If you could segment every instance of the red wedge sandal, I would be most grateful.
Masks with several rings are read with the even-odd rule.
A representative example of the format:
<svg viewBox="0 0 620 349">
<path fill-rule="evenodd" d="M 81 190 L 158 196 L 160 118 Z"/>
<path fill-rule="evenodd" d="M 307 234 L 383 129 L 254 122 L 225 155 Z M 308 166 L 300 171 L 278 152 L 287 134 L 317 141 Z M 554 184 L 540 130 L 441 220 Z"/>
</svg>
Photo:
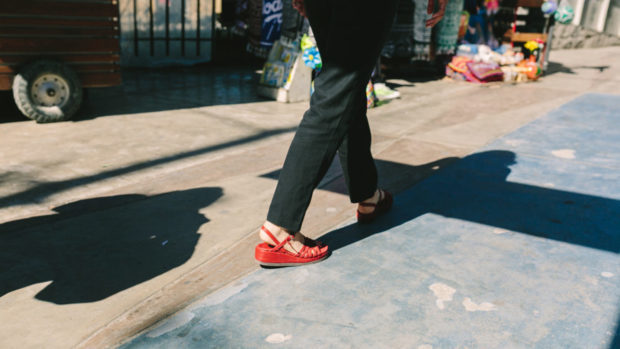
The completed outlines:
<svg viewBox="0 0 620 349">
<path fill-rule="evenodd" d="M 375 220 L 378 216 L 383 214 L 390 210 L 392 206 L 393 202 L 393 197 L 389 192 L 379 189 L 379 199 L 376 204 L 372 203 L 366 203 L 360 202 L 359 205 L 363 207 L 373 207 L 375 208 L 372 212 L 368 213 L 363 213 L 357 210 L 356 214 L 358 223 L 366 224 L 371 222 Z"/>
<path fill-rule="evenodd" d="M 294 235 L 290 235 L 280 243 L 268 229 L 263 226 L 261 229 L 271 238 L 273 242 L 278 243 L 274 246 L 266 243 L 259 243 L 255 248 L 255 258 L 261 265 L 268 266 L 296 266 L 318 262 L 324 259 L 328 256 L 328 246 L 308 238 L 305 238 L 304 245 L 302 249 L 296 253 L 291 252 L 285 249 L 285 245 L 290 243 Z"/>
</svg>

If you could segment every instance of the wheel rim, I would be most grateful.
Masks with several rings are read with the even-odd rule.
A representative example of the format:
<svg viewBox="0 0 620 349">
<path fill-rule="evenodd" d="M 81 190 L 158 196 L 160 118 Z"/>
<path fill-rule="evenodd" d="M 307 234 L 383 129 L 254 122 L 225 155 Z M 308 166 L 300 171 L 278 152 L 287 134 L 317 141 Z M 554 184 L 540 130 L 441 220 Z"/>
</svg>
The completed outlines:
<svg viewBox="0 0 620 349">
<path fill-rule="evenodd" d="M 31 98 L 35 105 L 45 107 L 51 107 L 53 106 L 62 107 L 68 103 L 70 92 L 68 82 L 61 76 L 56 74 L 48 73 L 38 77 L 31 86 Z"/>
</svg>

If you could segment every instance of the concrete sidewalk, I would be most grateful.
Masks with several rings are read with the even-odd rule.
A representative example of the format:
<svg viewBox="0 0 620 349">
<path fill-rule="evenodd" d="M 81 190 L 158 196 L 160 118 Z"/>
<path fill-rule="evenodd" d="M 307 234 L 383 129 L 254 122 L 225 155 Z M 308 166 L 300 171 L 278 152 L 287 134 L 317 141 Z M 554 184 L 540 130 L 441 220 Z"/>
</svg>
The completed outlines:
<svg viewBox="0 0 620 349">
<path fill-rule="evenodd" d="M 129 72 L 123 87 L 92 92 L 87 107 L 93 117 L 70 123 L 39 125 L 29 122 L 5 122 L 0 124 L 0 178 L 5 185 L 0 187 L 0 323 L 0 348 L 111 347 L 183 308 L 191 302 L 259 269 L 251 256 L 283 158 L 295 128 L 306 105 L 258 101 L 253 94 L 253 71 L 181 71 Z M 593 92 L 620 94 L 620 48 L 552 52 L 553 72 L 538 83 L 487 87 L 444 81 L 427 82 L 394 80 L 403 98 L 369 112 L 382 186 L 396 192 L 402 191 L 458 159 L 462 158 L 584 93 Z M 348 202 L 337 166 L 333 167 L 315 195 L 302 231 L 314 238 L 349 220 L 354 208 Z"/>
<path fill-rule="evenodd" d="M 327 261 L 306 267 L 258 271 L 201 300 L 121 348 L 128 348 L 363 348 L 619 348 L 618 325 L 620 290 L 620 180 L 620 131 L 616 126 L 620 120 L 620 96 L 587 94 L 470 155 L 397 196 L 394 210 L 370 226 L 359 226 L 352 220 L 321 238 L 335 251 Z"/>
</svg>

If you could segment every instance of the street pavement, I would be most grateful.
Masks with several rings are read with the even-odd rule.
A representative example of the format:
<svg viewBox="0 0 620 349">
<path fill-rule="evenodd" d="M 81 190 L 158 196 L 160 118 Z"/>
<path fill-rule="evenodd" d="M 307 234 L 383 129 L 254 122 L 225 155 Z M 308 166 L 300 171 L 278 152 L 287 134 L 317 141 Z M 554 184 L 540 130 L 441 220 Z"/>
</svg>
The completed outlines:
<svg viewBox="0 0 620 349">
<path fill-rule="evenodd" d="M 307 103 L 283 104 L 259 99 L 254 92 L 256 73 L 247 69 L 200 68 L 125 72 L 122 87 L 91 91 L 82 114 L 75 122 L 41 125 L 22 120 L 10 104 L 2 102 L 0 130 L 0 247 L 0 348 L 110 348 L 137 335 L 144 334 L 129 345 L 142 345 L 146 339 L 163 342 L 174 332 L 160 326 L 160 336 L 151 336 L 160 321 L 171 315 L 186 328 L 200 333 L 199 323 L 209 318 L 202 313 L 189 314 L 186 307 L 225 304 L 212 301 L 232 295 L 251 296 L 260 290 L 251 282 L 271 273 L 296 273 L 295 270 L 261 270 L 253 260 L 253 249 L 288 145 Z M 496 314 L 503 322 L 480 317 L 488 325 L 505 323 L 513 339 L 531 332 L 544 339 L 541 323 L 556 335 L 549 321 L 515 316 L 511 323 L 500 309 L 514 309 L 517 297 L 533 308 L 538 298 L 526 299 L 545 291 L 559 300 L 537 310 L 543 316 L 563 309 L 556 287 L 571 285 L 580 274 L 589 284 L 566 292 L 582 297 L 587 307 L 600 310 L 599 322 L 591 327 L 610 327 L 618 311 L 609 305 L 609 296 L 617 298 L 617 239 L 602 240 L 600 234 L 614 225 L 612 212 L 617 212 L 618 187 L 607 183 L 614 173 L 601 171 L 589 181 L 568 174 L 595 166 L 617 170 L 617 140 L 602 137 L 593 127 L 612 133 L 614 124 L 578 122 L 590 132 L 573 137 L 568 145 L 542 143 L 562 136 L 532 133 L 493 148 L 485 148 L 542 120 L 561 118 L 553 112 L 572 108 L 587 116 L 587 110 L 602 110 L 620 94 L 620 48 L 552 52 L 550 74 L 531 84 L 477 86 L 472 84 L 404 78 L 389 80 L 402 94 L 402 98 L 368 112 L 381 185 L 397 194 L 397 207 L 381 229 L 354 233 L 355 238 L 343 241 L 337 227 L 349 232 L 354 208 L 348 201 L 338 164 L 334 164 L 313 197 L 302 231 L 311 237 L 323 236 L 336 250 L 329 260 L 310 268 L 326 268 L 325 277 L 346 280 L 360 273 L 378 276 L 381 264 L 406 266 L 399 275 L 420 274 L 419 284 L 401 283 L 399 287 L 412 287 L 410 302 L 418 302 L 420 324 L 453 314 L 455 323 L 463 323 L 466 315 Z M 576 203 L 567 223 L 579 223 L 580 208 L 591 204 L 609 211 L 585 210 L 586 227 L 599 229 L 592 238 L 573 231 L 573 238 L 561 238 L 552 222 L 533 230 L 542 206 L 555 202 L 555 197 Z M 437 207 L 429 193 L 439 193 L 437 200 L 451 193 L 455 168 L 471 180 L 471 164 L 494 170 L 487 180 L 522 205 L 496 196 L 494 191 L 476 190 L 465 185 L 446 203 L 470 202 L 466 207 Z M 551 274 L 548 254 L 536 253 L 544 244 L 552 252 L 558 248 L 552 241 L 576 250 L 574 260 L 566 260 L 564 250 L 558 252 L 555 260 L 569 266 L 589 261 L 569 275 L 557 272 L 557 283 L 537 284 L 535 274 Z M 239 336 L 239 341 L 253 340 L 258 346 L 287 339 L 285 347 L 303 343 L 303 336 L 287 327 L 261 328 L 257 325 L 253 336 Z M 437 328 L 427 333 L 411 329 L 411 342 L 443 347 L 435 341 L 445 338 Z M 511 296 L 508 288 L 488 286 L 496 274 L 512 275 L 523 290 Z M 451 294 L 454 301 L 442 301 L 445 311 L 432 316 L 424 297 Z M 346 301 L 354 298 L 371 313 L 377 303 L 369 302 L 373 289 L 347 294 Z M 411 230 L 410 224 L 426 226 L 410 245 L 389 239 Z M 422 253 L 416 263 L 406 264 L 408 254 L 385 255 L 393 243 L 409 253 Z M 462 348 L 483 339 L 498 344 L 497 337 L 475 338 L 455 335 Z M 591 339 L 594 347 L 603 345 L 604 335 L 593 330 L 583 337 Z M 376 257 L 376 269 L 368 270 L 363 262 L 347 271 L 347 265 Z M 427 258 L 445 258 L 445 274 L 431 265 Z M 211 331 L 214 340 L 202 342 L 205 347 L 226 341 L 227 336 Z M 426 190 L 427 200 L 411 205 L 415 190 Z M 449 272 L 455 257 L 464 268 L 461 277 Z M 386 293 L 394 297 L 382 314 L 391 314 L 389 308 L 402 301 L 402 294 Z M 543 150 L 552 150 L 553 167 L 535 162 L 550 155 Z M 343 289 L 321 287 L 321 296 L 335 295 Z M 439 236 L 450 237 L 442 225 L 454 226 L 452 240 L 438 241 Z M 530 278 L 526 278 L 526 261 L 520 252 L 532 259 Z M 485 215 L 478 207 L 514 215 Z M 497 257 L 502 248 L 515 250 L 504 260 Z M 476 263 L 476 256 L 488 251 L 488 263 Z M 323 313 L 337 323 L 354 316 L 343 313 L 341 318 Z M 268 298 L 275 315 L 280 314 L 276 298 Z M 596 283 L 605 290 L 596 298 L 591 298 Z M 396 311 L 395 319 L 410 317 L 409 324 L 417 317 Z M 514 241 L 496 240 L 507 237 L 530 245 L 530 251 Z M 502 269 L 511 261 L 523 269 Z M 463 312 L 459 307 L 495 310 Z M 413 213 L 402 214 L 403 207 L 416 207 Z M 550 214 L 567 214 L 551 205 Z M 539 205 L 525 199 L 534 197 L 543 200 Z M 582 146 L 586 134 L 593 147 Z M 317 308 L 345 300 L 335 298 Z M 233 330 L 223 321 L 222 333 Z M 310 269 L 300 275 L 312 280 Z M 273 284 L 271 291 L 290 285 Z M 491 230 L 482 240 L 483 226 Z M 352 326 L 347 330 L 363 338 Z M 246 325 L 256 318 L 248 315 Z"/>
<path fill-rule="evenodd" d="M 259 270 L 206 297 L 127 344 L 123 348 L 401 348 L 617 348 L 620 343 L 617 332 L 620 294 L 620 183 L 618 179 L 620 164 L 619 95 L 586 94 L 516 131 L 467 156 L 395 197 L 394 210 L 369 227 L 351 221 L 321 237 L 335 252 L 323 263 L 297 268 Z"/>
</svg>

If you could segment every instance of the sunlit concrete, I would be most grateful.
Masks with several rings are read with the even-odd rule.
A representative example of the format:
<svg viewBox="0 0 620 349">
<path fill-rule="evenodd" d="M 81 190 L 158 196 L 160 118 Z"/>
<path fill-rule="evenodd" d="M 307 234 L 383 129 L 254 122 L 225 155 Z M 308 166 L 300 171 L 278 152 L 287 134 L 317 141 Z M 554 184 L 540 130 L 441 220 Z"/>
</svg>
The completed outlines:
<svg viewBox="0 0 620 349">
<path fill-rule="evenodd" d="M 334 251 L 329 259 L 319 264 L 297 268 L 259 270 L 200 300 L 130 342 L 121 348 L 248 348 L 272 346 L 338 348 L 617 348 L 620 343 L 618 324 L 620 288 L 620 185 L 618 181 L 620 144 L 618 128 L 620 96 L 587 94 L 452 164 L 396 197 L 394 210 L 372 225 L 358 226 L 353 220 L 321 237 Z"/>
<path fill-rule="evenodd" d="M 0 132 L 0 244 L 3 248 L 0 305 L 0 347 L 100 347 L 114 344 L 141 331 L 192 301 L 258 269 L 251 256 L 257 230 L 264 217 L 285 152 L 306 104 L 282 104 L 261 100 L 253 93 L 256 76 L 252 70 L 203 68 L 171 70 L 126 72 L 123 87 L 91 91 L 80 117 L 74 122 L 40 125 L 24 120 L 8 102 L 2 102 Z M 619 48 L 606 49 L 552 52 L 553 73 L 532 84 L 480 86 L 448 81 L 391 80 L 404 97 L 369 112 L 382 186 L 399 193 L 456 160 L 478 151 L 482 147 L 587 92 L 620 94 Z M 333 167 L 314 197 L 302 231 L 316 237 L 349 220 L 354 209 L 347 199 L 337 165 Z M 561 157 L 572 154 L 557 148 Z M 89 280 L 89 284 L 80 286 L 80 280 Z"/>
</svg>

